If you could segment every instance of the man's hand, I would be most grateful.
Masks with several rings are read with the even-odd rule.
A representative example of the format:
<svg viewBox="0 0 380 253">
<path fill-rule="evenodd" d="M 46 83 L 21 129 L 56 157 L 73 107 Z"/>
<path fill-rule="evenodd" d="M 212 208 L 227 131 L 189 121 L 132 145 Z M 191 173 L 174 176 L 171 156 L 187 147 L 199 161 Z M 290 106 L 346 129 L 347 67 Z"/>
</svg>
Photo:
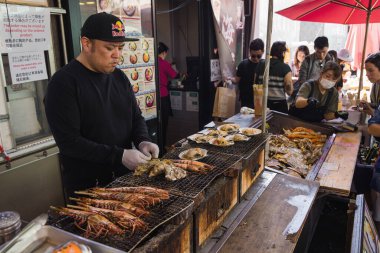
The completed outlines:
<svg viewBox="0 0 380 253">
<path fill-rule="evenodd" d="M 359 107 L 363 108 L 362 111 L 371 116 L 375 115 L 374 114 L 374 111 L 376 111 L 372 108 L 371 103 L 370 105 L 367 101 L 361 100 L 359 104 Z"/>
<path fill-rule="evenodd" d="M 159 147 L 154 143 L 146 141 L 144 141 L 140 143 L 138 149 L 145 155 L 149 157 L 158 158 L 159 152 Z"/>
<path fill-rule="evenodd" d="M 138 166 L 137 165 L 145 163 L 151 159 L 151 157 L 145 155 L 138 150 L 132 149 L 125 149 L 123 153 L 122 160 L 122 164 L 126 167 L 131 170 L 136 170 L 134 169 Z"/>
<path fill-rule="evenodd" d="M 318 103 L 319 102 L 318 99 L 317 99 L 313 97 L 309 97 L 307 101 L 308 105 L 315 107 L 316 107 L 316 106 Z"/>
</svg>

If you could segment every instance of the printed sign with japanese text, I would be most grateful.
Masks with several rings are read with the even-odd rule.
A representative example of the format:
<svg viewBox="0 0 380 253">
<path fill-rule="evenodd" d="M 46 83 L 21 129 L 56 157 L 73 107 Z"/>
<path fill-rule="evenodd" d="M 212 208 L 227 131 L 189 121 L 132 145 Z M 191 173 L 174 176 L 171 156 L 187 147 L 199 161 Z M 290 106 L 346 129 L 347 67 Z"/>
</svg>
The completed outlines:
<svg viewBox="0 0 380 253">
<path fill-rule="evenodd" d="M 5 53 L 30 51 L 35 50 L 48 50 L 50 46 L 50 11 L 46 8 L 35 7 L 16 5 L 10 5 L 0 4 L 0 52 Z"/>
<path fill-rule="evenodd" d="M 45 60 L 44 56 L 44 52 L 35 52 L 13 53 L 9 53 L 8 58 L 9 56 L 9 61 L 12 83 L 13 84 L 24 83 L 33 81 L 44 80 L 48 78 L 46 68 Z"/>
</svg>

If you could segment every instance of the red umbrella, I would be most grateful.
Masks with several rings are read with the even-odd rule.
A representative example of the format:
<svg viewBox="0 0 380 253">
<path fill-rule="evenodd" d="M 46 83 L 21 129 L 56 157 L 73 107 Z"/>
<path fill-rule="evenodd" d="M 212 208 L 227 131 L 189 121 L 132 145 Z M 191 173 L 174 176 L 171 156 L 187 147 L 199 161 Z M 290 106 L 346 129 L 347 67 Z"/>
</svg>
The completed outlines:
<svg viewBox="0 0 380 253">
<path fill-rule="evenodd" d="M 363 46 L 363 49 L 359 87 L 359 98 L 363 83 L 363 72 L 368 31 L 368 23 L 380 23 L 380 0 L 305 0 L 297 4 L 277 12 L 276 13 L 294 20 L 314 22 L 329 23 L 352 24 L 359 24 L 364 23 L 366 24 L 366 28 Z"/>
</svg>

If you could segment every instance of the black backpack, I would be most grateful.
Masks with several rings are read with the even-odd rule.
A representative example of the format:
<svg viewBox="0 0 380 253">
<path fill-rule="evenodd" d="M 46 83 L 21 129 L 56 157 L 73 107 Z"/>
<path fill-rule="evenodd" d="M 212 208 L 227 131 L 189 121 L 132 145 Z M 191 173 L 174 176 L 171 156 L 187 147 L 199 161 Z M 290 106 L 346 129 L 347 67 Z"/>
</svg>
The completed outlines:
<svg viewBox="0 0 380 253">
<path fill-rule="evenodd" d="M 323 120 L 327 109 L 327 105 L 329 104 L 333 94 L 333 89 L 329 89 L 328 94 L 325 105 L 320 107 L 312 106 L 308 104 L 305 108 L 296 108 L 295 105 L 295 101 L 290 105 L 289 112 L 290 115 L 294 116 L 306 121 L 315 122 L 319 122 Z M 315 81 L 311 80 L 307 81 L 311 86 L 311 90 L 309 94 L 308 98 L 312 97 L 314 91 Z"/>
</svg>

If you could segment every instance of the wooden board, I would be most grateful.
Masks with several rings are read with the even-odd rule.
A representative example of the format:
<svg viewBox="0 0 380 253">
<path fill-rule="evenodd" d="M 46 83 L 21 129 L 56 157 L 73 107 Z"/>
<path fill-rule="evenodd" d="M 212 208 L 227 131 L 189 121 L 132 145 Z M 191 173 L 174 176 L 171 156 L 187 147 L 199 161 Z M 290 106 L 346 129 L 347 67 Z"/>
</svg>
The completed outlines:
<svg viewBox="0 0 380 253">
<path fill-rule="evenodd" d="M 310 181 L 284 175 L 277 175 L 265 190 L 252 208 L 224 245 L 220 251 L 225 253 L 236 252 L 258 252 L 263 253 L 267 252 L 276 253 L 280 253 L 293 252 L 301 231 L 311 207 L 318 192 L 319 186 L 317 182 Z"/>
<path fill-rule="evenodd" d="M 357 156 L 360 144 L 361 138 L 361 132 L 357 132 L 353 133 L 338 133 L 332 146 L 318 174 L 317 179 L 320 183 L 321 189 L 324 191 L 331 192 L 339 195 L 348 196 L 350 192 L 352 180 L 356 164 Z"/>
<path fill-rule="evenodd" d="M 176 225 L 172 224 L 166 226 L 159 231 L 158 230 L 158 235 L 154 237 L 149 240 L 143 245 L 135 249 L 133 252 L 156 253 L 160 253 L 181 252 L 188 253 L 193 252 L 192 243 L 192 229 L 193 225 L 192 221 L 192 217 L 189 217 L 184 223 L 180 225 Z"/>
<path fill-rule="evenodd" d="M 257 157 L 255 157 L 249 160 L 250 161 L 243 162 L 243 168 L 244 166 L 242 173 L 241 172 L 240 196 L 243 196 L 246 192 L 251 186 L 264 169 L 264 150 L 262 150 Z M 252 174 L 254 168 L 255 172 L 253 173 Z M 255 167 L 258 166 L 258 168 Z"/>
<path fill-rule="evenodd" d="M 238 178 L 219 177 L 207 190 L 206 188 L 205 199 L 194 213 L 195 217 L 194 232 L 196 245 L 194 246 L 197 248 L 201 246 L 209 237 L 220 225 L 238 202 Z"/>
</svg>

